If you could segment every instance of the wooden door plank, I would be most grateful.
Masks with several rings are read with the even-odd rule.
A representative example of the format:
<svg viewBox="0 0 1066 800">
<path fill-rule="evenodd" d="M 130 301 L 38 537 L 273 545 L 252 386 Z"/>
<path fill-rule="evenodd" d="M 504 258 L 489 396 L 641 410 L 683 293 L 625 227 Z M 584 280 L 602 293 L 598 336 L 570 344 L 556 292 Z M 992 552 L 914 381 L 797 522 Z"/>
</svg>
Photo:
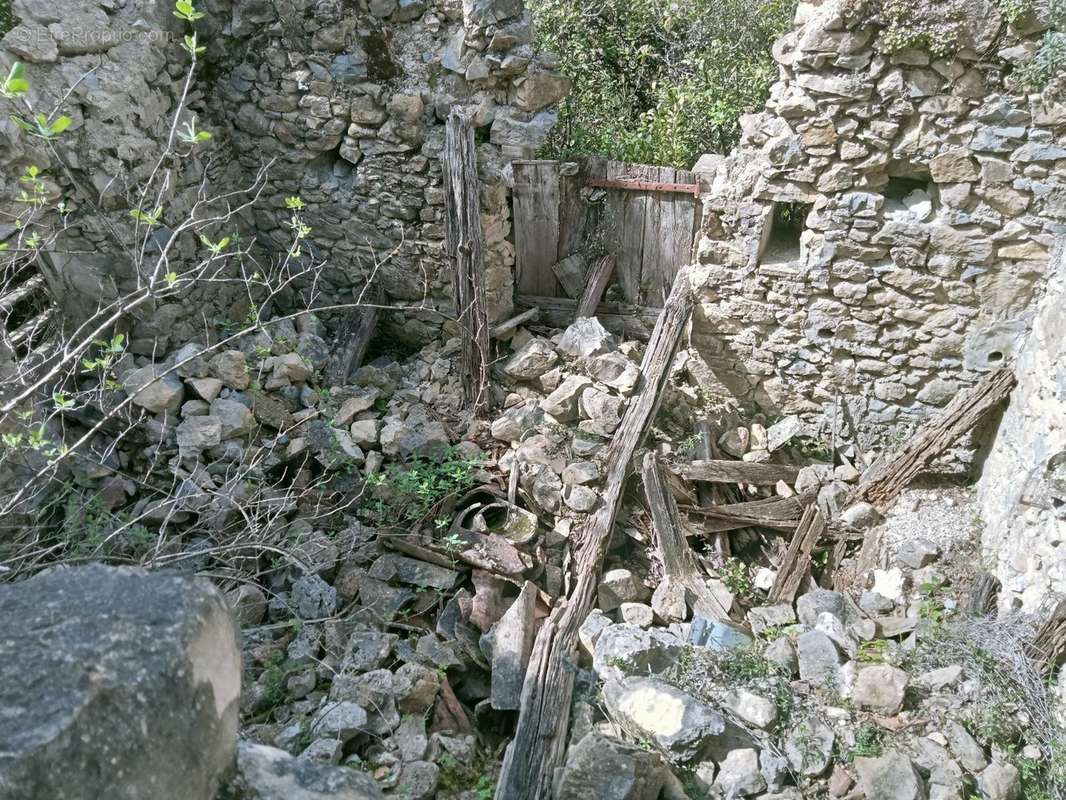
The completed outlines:
<svg viewBox="0 0 1066 800">
<path fill-rule="evenodd" d="M 640 284 L 645 232 L 645 221 L 650 200 L 654 195 L 649 192 L 634 192 L 614 189 L 612 193 L 622 195 L 623 210 L 621 237 L 621 249 L 616 265 L 616 273 L 625 301 L 635 304 L 642 304 L 641 289 Z M 656 175 L 649 170 L 655 169 L 636 165 L 622 165 L 621 174 L 607 176 L 645 180 L 654 180 Z"/>
<path fill-rule="evenodd" d="M 668 259 L 672 259 L 673 255 L 665 234 L 672 226 L 674 196 L 652 192 L 647 199 L 644 223 L 643 250 L 641 261 L 640 294 L 641 305 L 660 305 L 668 288 L 663 285 L 664 275 L 668 270 L 664 262 Z M 677 171 L 668 167 L 650 167 L 646 169 L 654 180 L 662 182 L 673 182 Z"/>
<path fill-rule="evenodd" d="M 516 265 L 516 289 L 519 293 L 554 297 L 562 293 L 551 267 L 556 263 L 559 243 L 559 186 L 558 163 L 551 161 L 516 161 L 513 165 L 515 182 L 513 196 L 515 227 Z"/>
<path fill-rule="evenodd" d="M 586 229 L 586 206 L 581 197 L 583 178 L 576 163 L 567 162 L 560 165 L 559 184 L 559 237 L 557 255 L 557 261 L 561 261 L 580 252 L 583 248 Z"/>
</svg>

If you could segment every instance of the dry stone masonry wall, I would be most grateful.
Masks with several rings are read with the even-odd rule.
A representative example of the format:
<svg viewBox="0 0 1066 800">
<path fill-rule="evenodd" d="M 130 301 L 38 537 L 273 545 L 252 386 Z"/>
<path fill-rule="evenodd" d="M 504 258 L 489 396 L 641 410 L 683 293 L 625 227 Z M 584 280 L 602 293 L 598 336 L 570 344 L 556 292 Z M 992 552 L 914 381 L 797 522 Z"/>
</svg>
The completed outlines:
<svg viewBox="0 0 1066 800">
<path fill-rule="evenodd" d="M 234 144 L 246 172 L 273 158 L 271 196 L 256 218 L 256 227 L 282 247 L 288 235 L 284 197 L 298 193 L 307 201 L 317 254 L 332 262 L 326 296 L 348 301 L 372 272 L 392 302 L 420 306 L 451 313 L 452 287 L 444 252 L 443 197 L 440 155 L 444 142 L 444 121 L 454 107 L 471 109 L 477 127 L 483 184 L 481 193 L 489 307 L 494 319 L 506 315 L 512 306 L 514 260 L 505 176 L 511 159 L 532 156 L 556 120 L 550 109 L 569 90 L 568 80 L 553 70 L 553 60 L 534 53 L 532 19 L 520 0 L 469 0 L 465 1 L 387 0 L 349 3 L 325 2 L 235 3 L 222 31 L 224 41 L 244 51 L 222 57 L 234 64 L 218 87 L 219 104 L 234 129 Z M 409 314 L 397 332 L 414 341 L 425 341 L 441 323 L 441 315 L 429 313 L 416 325 Z"/>
<path fill-rule="evenodd" d="M 1013 89 L 1007 76 L 1035 47 L 1044 26 L 1007 27 L 990 1 L 970 17 L 959 56 L 943 60 L 915 50 L 886 54 L 878 47 L 877 28 L 848 17 L 846 2 L 801 3 L 795 28 L 774 46 L 781 75 L 763 112 L 742 118 L 743 144 L 728 157 L 704 156 L 697 169 L 706 185 L 703 236 L 698 248 L 702 302 L 695 328 L 696 341 L 718 378 L 736 395 L 770 410 L 803 415 L 811 420 L 851 417 L 865 435 L 890 441 L 935 412 L 986 370 L 1011 364 L 1031 322 L 1033 302 L 1042 288 L 1054 240 L 1066 222 L 1066 183 L 1062 178 L 1066 106 Z"/>
<path fill-rule="evenodd" d="M 299 194 L 307 204 L 306 220 L 313 228 L 308 256 L 329 265 L 316 289 L 318 305 L 350 302 L 372 274 L 387 303 L 413 308 L 392 331 L 418 343 L 431 339 L 454 313 L 450 275 L 444 255 L 443 198 L 440 157 L 447 114 L 458 106 L 472 111 L 478 132 L 489 310 L 498 319 L 511 309 L 514 259 L 506 182 L 510 160 L 533 156 L 557 118 L 550 109 L 567 93 L 570 81 L 554 70 L 554 60 L 534 53 L 532 18 L 520 0 L 412 0 L 253 2 L 202 2 L 205 17 L 196 24 L 201 43 L 207 47 L 187 104 L 214 139 L 176 167 L 165 209 L 168 221 L 187 213 L 202 183 L 215 194 L 251 186 L 259 170 L 268 165 L 268 185 L 253 210 L 241 217 L 244 233 L 257 236 L 265 258 L 286 250 L 291 242 L 285 198 Z M 63 111 L 75 121 L 58 146 L 67 170 L 4 116 L 0 124 L 0 176 L 5 203 L 17 194 L 20 174 L 31 163 L 45 169 L 54 196 L 74 203 L 76 225 L 56 243 L 54 293 L 91 307 L 122 292 L 133 279 L 114 231 L 128 233 L 137 190 L 156 165 L 181 88 L 188 59 L 179 47 L 181 30 L 167 4 L 16 0 L 14 10 L 21 23 L 1 40 L 0 63 L 5 75 L 14 60 L 27 62 L 34 104 L 48 109 L 74 85 Z M 136 338 L 157 351 L 202 333 L 204 321 L 232 318 L 234 297 L 219 295 L 216 284 L 208 296 L 195 293 L 142 314 Z"/>
</svg>

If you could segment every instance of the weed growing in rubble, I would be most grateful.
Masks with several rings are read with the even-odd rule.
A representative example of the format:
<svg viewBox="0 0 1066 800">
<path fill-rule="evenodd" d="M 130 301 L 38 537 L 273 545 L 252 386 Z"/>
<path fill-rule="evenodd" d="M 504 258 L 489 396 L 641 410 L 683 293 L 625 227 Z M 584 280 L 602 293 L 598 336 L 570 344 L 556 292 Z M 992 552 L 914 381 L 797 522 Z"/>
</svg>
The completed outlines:
<svg viewBox="0 0 1066 800">
<path fill-rule="evenodd" d="M 741 598 L 751 598 L 754 593 L 754 586 L 751 580 L 749 568 L 745 563 L 738 559 L 732 557 L 725 560 L 719 571 L 720 578 L 730 592 Z"/>
<path fill-rule="evenodd" d="M 453 448 L 447 448 L 436 458 L 416 458 L 402 464 L 391 464 L 382 472 L 367 476 L 366 483 L 371 491 L 371 497 L 360 510 L 360 514 L 367 522 L 385 527 L 409 525 L 424 520 L 443 499 L 465 492 L 473 486 L 475 473 L 482 467 L 482 460 L 465 458 Z M 439 523 L 445 516 L 434 519 L 434 526 L 438 531 L 446 526 Z"/>
</svg>

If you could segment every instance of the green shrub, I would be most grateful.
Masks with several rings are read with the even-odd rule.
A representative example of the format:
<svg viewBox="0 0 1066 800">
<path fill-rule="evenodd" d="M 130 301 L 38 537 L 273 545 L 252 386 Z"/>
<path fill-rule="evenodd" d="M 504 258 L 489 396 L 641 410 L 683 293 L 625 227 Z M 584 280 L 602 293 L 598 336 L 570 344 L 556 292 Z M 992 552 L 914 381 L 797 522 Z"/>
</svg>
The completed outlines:
<svg viewBox="0 0 1066 800">
<path fill-rule="evenodd" d="M 689 168 L 703 152 L 726 152 L 739 141 L 739 115 L 761 108 L 778 71 L 770 53 L 772 42 L 791 27 L 795 0 L 692 0 L 683 4 L 667 0 L 531 0 L 541 47 L 561 56 L 560 69 L 573 79 L 573 90 L 560 109 L 560 120 L 546 148 L 546 156 L 601 155 L 627 161 Z"/>
<path fill-rule="evenodd" d="M 0 0 L 0 36 L 2 36 L 12 29 L 17 23 L 11 4 L 11 0 Z"/>
</svg>

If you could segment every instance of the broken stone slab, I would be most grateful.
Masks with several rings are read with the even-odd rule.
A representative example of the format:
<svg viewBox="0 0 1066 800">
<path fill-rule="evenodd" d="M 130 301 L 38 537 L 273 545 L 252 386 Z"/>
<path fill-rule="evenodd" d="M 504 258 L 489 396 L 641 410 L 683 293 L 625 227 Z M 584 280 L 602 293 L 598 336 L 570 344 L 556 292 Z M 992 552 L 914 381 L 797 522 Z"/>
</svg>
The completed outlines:
<svg viewBox="0 0 1066 800">
<path fill-rule="evenodd" d="M 535 611 L 537 596 L 537 587 L 532 582 L 526 581 L 517 597 L 492 630 L 491 635 L 491 669 L 490 700 L 492 708 L 499 710 L 515 710 L 521 707 L 521 695 L 526 669 L 532 649 L 535 631 Z"/>
<path fill-rule="evenodd" d="M 206 580 L 133 569 L 92 565 L 78 568 L 56 567 L 23 581 L 0 586 L 0 703 L 6 720 L 0 729 L 0 796 L 15 798 L 103 797 L 116 798 L 156 797 L 163 786 L 174 800 L 211 800 L 236 754 L 241 661 L 237 629 L 225 597 Z"/>
<path fill-rule="evenodd" d="M 388 669 L 379 669 L 367 673 L 355 675 L 341 674 L 336 675 L 330 687 L 329 697 L 330 701 L 339 702 L 348 701 L 362 708 L 367 712 L 366 731 L 377 736 L 387 736 L 399 726 L 401 719 L 397 708 L 394 675 Z"/>
<path fill-rule="evenodd" d="M 560 422 L 572 422 L 578 418 L 578 411 L 579 399 L 584 391 L 593 385 L 587 377 L 573 375 L 567 377 L 546 397 L 540 401 L 540 408 Z"/>
<path fill-rule="evenodd" d="M 961 724 L 953 720 L 948 720 L 943 727 L 943 733 L 946 738 L 951 752 L 967 770 L 976 773 L 984 769 L 988 764 L 983 748 Z"/>
<path fill-rule="evenodd" d="M 571 750 L 563 770 L 557 800 L 657 800 L 667 779 L 667 768 L 659 754 L 593 731 L 586 734 Z"/>
<path fill-rule="evenodd" d="M 792 415 L 783 418 L 769 427 L 766 431 L 766 449 L 772 453 L 788 444 L 791 440 L 808 432 L 808 426 L 797 416 Z"/>
<path fill-rule="evenodd" d="M 878 758 L 856 758 L 855 764 L 859 785 L 867 800 L 926 800 L 926 793 L 922 779 L 915 766 L 907 756 L 898 751 L 890 751 Z"/>
<path fill-rule="evenodd" d="M 283 750 L 251 742 L 241 741 L 237 759 L 237 775 L 220 795 L 219 800 L 383 800 L 384 796 L 372 776 L 367 773 L 345 767 L 335 767 L 317 763 L 309 759 L 294 758 Z"/>
<path fill-rule="evenodd" d="M 816 627 L 820 613 L 829 613 L 838 619 L 852 636 L 861 641 L 867 641 L 875 637 L 875 624 L 868 618 L 847 594 L 824 589 L 816 589 L 799 597 L 796 604 L 797 616 L 800 622 L 810 627 Z"/>
<path fill-rule="evenodd" d="M 721 621 L 708 619 L 697 615 L 693 620 L 689 630 L 688 643 L 697 646 L 713 650 L 734 650 L 749 647 L 752 643 L 752 639 L 739 629 Z"/>
<path fill-rule="evenodd" d="M 384 581 L 395 581 L 413 586 L 432 588 L 444 591 L 454 588 L 459 578 L 458 572 L 443 567 L 403 556 L 386 553 L 375 560 L 368 573 L 373 578 Z"/>
<path fill-rule="evenodd" d="M 751 746 L 751 739 L 744 731 L 721 714 L 680 689 L 654 678 L 638 677 L 624 677 L 620 680 L 609 680 L 602 689 L 608 715 L 626 730 L 639 738 L 647 738 L 673 758 L 681 761 L 708 758 L 719 762 L 730 751 L 739 747 Z"/>
</svg>

